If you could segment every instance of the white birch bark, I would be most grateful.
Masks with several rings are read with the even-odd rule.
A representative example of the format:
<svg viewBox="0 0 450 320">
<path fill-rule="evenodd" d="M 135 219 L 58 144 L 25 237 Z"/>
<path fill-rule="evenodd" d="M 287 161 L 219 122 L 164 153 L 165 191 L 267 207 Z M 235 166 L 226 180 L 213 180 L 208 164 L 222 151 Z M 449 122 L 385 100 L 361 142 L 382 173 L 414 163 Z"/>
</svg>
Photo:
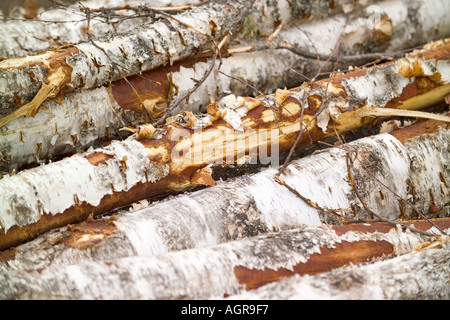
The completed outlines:
<svg viewBox="0 0 450 320">
<path fill-rule="evenodd" d="M 0 222 L 2 229 L 0 236 L 2 249 L 33 234 L 56 227 L 45 220 L 59 221 L 58 226 L 84 219 L 91 213 L 100 214 L 119 206 L 154 196 L 181 191 L 197 185 L 210 185 L 214 183 L 208 170 L 210 164 L 229 163 L 240 164 L 257 160 L 263 163 L 268 160 L 275 166 L 280 152 L 288 151 L 295 141 L 300 127 L 298 120 L 304 110 L 303 123 L 312 122 L 308 129 L 308 137 L 303 137 L 302 145 L 325 137 L 357 128 L 372 121 L 368 116 L 359 117 L 356 112 L 365 111 L 371 106 L 417 109 L 442 101 L 450 92 L 448 61 L 438 59 L 448 44 L 435 44 L 437 48 L 416 53 L 398 61 L 369 69 L 336 77 L 316 83 L 313 91 L 308 84 L 294 91 L 279 90 L 270 98 L 265 96 L 260 99 L 227 96 L 219 102 L 215 111 L 199 118 L 192 117 L 186 122 L 187 113 L 173 119 L 150 138 L 139 141 L 117 141 L 106 147 L 90 151 L 47 165 L 20 172 L 16 175 L 2 177 L 0 181 Z M 306 99 L 311 96 L 324 97 L 331 97 L 315 120 L 316 113 L 321 111 L 321 103 Z M 277 116 L 272 108 L 276 105 L 274 101 L 284 105 Z M 420 90 L 414 91 L 418 81 L 422 84 Z M 6 241 L 13 233 L 15 238 L 11 243 Z M 408 93 L 405 99 L 401 97 L 404 91 Z M 421 74 L 419 78 L 413 77 L 417 73 Z M 216 117 L 219 112 L 224 118 Z M 402 191 L 393 186 L 393 190 Z"/>
<path fill-rule="evenodd" d="M 18 269 L 40 269 L 52 264 L 60 265 L 85 261 L 102 261 L 131 256 L 150 256 L 190 248 L 195 248 L 212 245 L 274 231 L 285 231 L 305 225 L 320 226 L 324 223 L 341 224 L 344 219 L 369 221 L 378 220 L 364 210 L 348 180 L 348 170 L 346 162 L 346 151 L 341 148 L 334 148 L 292 162 L 281 177 L 286 183 L 310 200 L 327 209 L 348 209 L 334 214 L 341 216 L 342 220 L 309 205 L 286 188 L 273 180 L 278 170 L 272 168 L 253 175 L 239 177 L 222 182 L 212 187 L 170 198 L 141 209 L 136 209 L 143 204 L 135 204 L 136 210 L 118 212 L 113 216 L 48 233 L 12 249 L 15 258 L 10 262 Z M 441 128 L 432 135 L 425 133 L 409 139 L 403 144 L 387 133 L 358 140 L 346 146 L 366 155 L 365 165 L 370 165 L 374 178 L 360 165 L 353 170 L 358 190 L 369 207 L 383 218 L 394 220 L 420 218 L 412 207 L 400 201 L 392 191 L 404 199 L 410 199 L 414 205 L 430 218 L 449 217 L 450 192 L 446 184 L 450 179 L 448 169 L 450 155 L 446 146 L 450 133 L 448 129 Z M 434 205 L 439 214 L 429 213 L 430 197 L 434 199 Z M 8 256 L 6 251 L 0 258 Z"/>
<path fill-rule="evenodd" d="M 119 129 L 124 125 L 139 124 L 143 116 L 130 111 L 122 110 L 113 97 L 110 89 L 104 87 L 67 95 L 62 104 L 52 100 L 46 101 L 35 117 L 22 117 L 17 119 L 0 129 L 0 171 L 7 172 L 18 171 L 22 166 L 44 163 L 78 152 L 83 151 L 90 147 L 100 147 L 103 142 L 120 137 Z"/>
<path fill-rule="evenodd" d="M 95 44 L 88 42 L 53 50 L 45 51 L 35 56 L 6 59 L 0 63 L 0 108 L 3 114 L 5 109 L 22 105 L 31 101 L 43 84 L 49 81 L 53 91 L 58 92 L 62 89 L 71 91 L 80 88 L 95 88 L 126 76 L 137 74 L 194 55 L 200 50 L 213 47 L 209 37 L 218 42 L 242 20 L 239 16 L 251 3 L 241 0 L 236 0 L 223 3 L 211 2 L 173 16 L 179 21 L 190 26 L 189 28 L 173 19 L 165 19 L 141 26 L 128 33 L 97 40 Z M 326 15 L 342 11 L 344 1 L 338 1 L 332 9 L 328 0 L 314 1 L 307 0 L 298 2 L 281 1 L 263 2 L 256 1 L 246 17 L 242 18 L 252 22 L 252 32 L 263 34 L 271 34 L 275 29 L 278 21 L 282 20 L 286 23 L 311 15 L 316 16 Z M 360 0 L 352 2 L 352 7 L 361 7 Z M 33 66 L 30 73 L 30 64 Z"/>
<path fill-rule="evenodd" d="M 229 297 L 232 300 L 283 300 L 287 299 L 298 300 L 409 300 L 448 300 L 450 296 L 449 284 L 450 280 L 448 267 L 450 262 L 450 253 L 448 239 L 441 244 L 443 248 L 436 249 L 432 248 L 413 252 L 384 261 L 380 261 L 368 264 L 340 268 L 326 273 L 312 276 L 295 276 L 272 283 L 258 289 Z"/>
<path fill-rule="evenodd" d="M 100 262 L 88 262 L 72 265 L 54 266 L 38 271 L 20 271 L 10 267 L 0 266 L 0 299 L 161 299 L 197 299 L 218 298 L 243 292 L 247 285 L 238 270 L 245 268 L 249 270 L 293 270 L 300 265 L 306 265 L 315 256 L 325 256 L 321 252 L 330 248 L 333 253 L 340 244 L 347 243 L 350 247 L 359 243 L 385 243 L 396 256 L 409 252 L 425 240 L 414 233 L 401 231 L 395 228 L 386 233 L 378 232 L 368 233 L 350 232 L 339 235 L 329 228 L 302 227 L 294 230 L 278 232 L 209 247 L 179 251 L 152 257 L 132 257 Z M 374 257 L 368 256 L 369 261 Z"/>
<path fill-rule="evenodd" d="M 375 5 L 369 6 L 363 9 L 368 15 L 364 22 L 369 29 L 377 26 L 382 13 L 386 13 L 392 21 L 393 26 L 397 26 L 394 31 L 396 40 L 390 48 L 393 52 L 404 45 L 400 39 L 404 37 L 408 38 L 412 47 L 437 38 L 448 36 L 448 18 L 445 13 L 449 11 L 448 2 L 441 0 L 426 1 L 422 0 L 412 1 L 374 1 Z M 76 6 L 71 6 L 72 11 L 58 10 L 46 11 L 40 14 L 39 19 L 45 21 L 62 21 L 75 20 L 75 23 L 60 23 L 57 28 L 50 28 L 44 23 L 40 24 L 33 21 L 4 21 L 0 28 L 5 28 L 3 40 L 4 44 L 0 52 L 0 56 L 6 58 L 23 55 L 28 55 L 51 47 L 51 41 L 59 42 L 63 44 L 72 43 L 77 43 L 88 40 L 86 33 L 81 30 L 87 26 L 85 18 Z M 95 37 L 100 37 L 110 32 L 120 33 L 133 28 L 142 23 L 142 19 L 130 19 L 120 23 L 115 23 L 114 27 L 108 26 L 106 22 L 101 23 L 97 19 L 91 22 L 91 31 Z M 201 1 L 147 1 L 126 1 L 130 7 L 137 7 L 142 4 L 157 7 L 192 5 L 199 5 Z M 123 4 L 123 0 L 105 1 L 90 0 L 80 2 L 87 8 L 112 8 Z M 315 46 L 321 54 L 329 54 L 334 47 L 335 39 L 329 43 L 329 47 L 322 51 L 320 45 Z M 348 14 L 359 7 L 354 7 L 349 3 L 341 9 Z M 318 38 L 328 36 L 321 32 L 332 30 L 335 38 L 337 29 L 322 28 Z M 361 37 L 362 29 L 353 32 L 352 36 Z M 297 36 L 308 44 L 309 40 L 301 33 Z M 360 46 L 361 44 L 356 40 L 354 44 Z M 289 40 L 298 41 L 295 37 Z M 343 19 L 335 17 L 336 21 Z M 70 16 L 73 11 L 78 12 Z M 309 34 L 313 35 L 314 31 Z"/>
</svg>

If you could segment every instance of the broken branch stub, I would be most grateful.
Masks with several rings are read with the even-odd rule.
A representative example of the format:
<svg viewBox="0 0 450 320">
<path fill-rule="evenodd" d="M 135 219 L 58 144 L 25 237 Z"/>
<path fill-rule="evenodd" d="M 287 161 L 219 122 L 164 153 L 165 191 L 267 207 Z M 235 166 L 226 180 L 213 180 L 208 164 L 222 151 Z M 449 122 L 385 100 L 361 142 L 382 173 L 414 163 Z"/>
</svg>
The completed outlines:
<svg viewBox="0 0 450 320">
<path fill-rule="evenodd" d="M 357 118 L 354 111 L 370 106 L 409 109 L 418 109 L 443 101 L 450 91 L 447 54 L 450 44 L 443 42 L 431 49 L 416 52 L 404 59 L 306 84 L 294 90 L 277 90 L 274 95 L 256 98 L 228 96 L 211 105 L 209 113 L 198 117 L 187 111 L 169 119 L 166 125 L 157 129 L 151 138 L 138 141 L 115 141 L 109 146 L 84 153 L 44 166 L 20 172 L 13 176 L 6 176 L 0 180 L 0 198 L 4 204 L 0 209 L 2 233 L 0 237 L 1 248 L 5 249 L 50 229 L 84 219 L 91 214 L 97 215 L 142 199 L 185 190 L 203 183 L 213 184 L 205 167 L 216 164 L 268 163 L 277 167 L 280 153 L 290 150 L 297 138 L 300 127 L 299 118 L 303 114 L 303 126 L 308 126 L 300 141 L 300 146 L 371 123 L 374 119 L 367 117 Z M 413 77 L 409 68 L 405 76 L 401 73 L 407 61 L 412 67 L 426 70 Z"/>
</svg>

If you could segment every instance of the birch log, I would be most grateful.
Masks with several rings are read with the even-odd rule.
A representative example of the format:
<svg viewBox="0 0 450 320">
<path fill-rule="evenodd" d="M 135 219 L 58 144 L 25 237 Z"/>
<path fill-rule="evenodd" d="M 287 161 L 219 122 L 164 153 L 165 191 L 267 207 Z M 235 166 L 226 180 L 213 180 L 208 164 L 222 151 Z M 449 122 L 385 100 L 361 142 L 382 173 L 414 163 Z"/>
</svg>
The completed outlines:
<svg viewBox="0 0 450 320">
<path fill-rule="evenodd" d="M 390 227 L 364 224 L 356 227 L 351 225 L 338 232 L 328 227 L 318 228 L 306 227 L 238 240 L 224 244 L 195 249 L 184 250 L 151 257 L 132 257 L 102 262 L 89 262 L 71 265 L 53 266 L 37 271 L 18 271 L 11 267 L 0 266 L 0 299 L 7 299 L 196 299 L 219 298 L 237 293 L 294 274 L 312 274 L 329 270 L 351 263 L 371 261 L 375 259 L 407 253 L 425 241 L 420 235 Z"/>
<path fill-rule="evenodd" d="M 318 54 L 326 57 L 339 54 L 341 58 L 340 63 L 343 64 L 345 56 L 369 52 L 378 53 L 391 53 L 418 46 L 431 41 L 448 37 L 450 21 L 446 14 L 450 9 L 450 5 L 447 1 L 435 0 L 427 1 L 382 1 L 355 12 L 334 15 L 328 19 L 327 23 L 316 19 L 308 23 L 298 23 L 291 27 L 298 31 L 283 35 L 281 31 L 272 43 L 277 44 L 283 41 L 300 48 L 314 56 Z M 377 34 L 367 34 L 367 32 L 378 30 Z M 337 43 L 341 52 L 336 52 Z"/>
<path fill-rule="evenodd" d="M 444 242 L 434 243 L 436 247 L 412 252 L 407 254 L 384 261 L 341 268 L 326 273 L 310 276 L 296 276 L 276 282 L 255 290 L 229 297 L 231 299 L 244 300 L 248 299 L 255 300 L 283 300 L 287 299 L 298 300 L 304 299 L 309 300 L 419 300 L 448 300 L 450 296 L 449 284 L 450 280 L 448 267 L 450 262 L 450 253 L 448 239 Z"/>
<path fill-rule="evenodd" d="M 173 251 L 212 245 L 274 231 L 284 231 L 304 225 L 319 226 L 323 223 L 341 224 L 349 220 L 376 220 L 361 205 L 347 178 L 346 151 L 341 148 L 335 148 L 291 162 L 282 176 L 286 183 L 315 203 L 327 209 L 347 209 L 347 211 L 324 212 L 311 206 L 284 187 L 274 181 L 277 169 L 270 169 L 254 175 L 238 177 L 218 184 L 212 187 L 170 198 L 141 209 L 147 202 L 133 204 L 133 211 L 123 210 L 113 215 L 47 233 L 31 241 L 0 254 L 0 261 L 8 260 L 18 269 L 40 269 L 52 264 L 78 263 L 82 261 L 108 260 L 136 255 L 149 256 Z M 431 120 L 387 134 L 366 138 L 347 144 L 348 148 L 365 155 L 364 165 L 370 164 L 372 177 L 361 164 L 353 169 L 359 193 L 363 194 L 368 206 L 383 218 L 393 220 L 419 218 L 413 207 L 401 201 L 393 192 L 405 199 L 409 200 L 429 218 L 450 217 L 449 207 L 450 195 L 447 184 L 450 178 L 447 168 L 450 156 L 444 144 L 448 144 L 449 130 Z"/>
<path fill-rule="evenodd" d="M 228 96 L 209 107 L 208 114 L 198 118 L 188 111 L 168 120 L 168 124 L 161 128 L 146 127 L 143 136 L 137 140 L 115 141 L 106 147 L 93 150 L 43 166 L 20 172 L 16 175 L 2 177 L 0 181 L 0 199 L 1 249 L 5 249 L 51 229 L 85 219 L 90 215 L 98 215 L 143 199 L 186 190 L 198 185 L 213 185 L 211 164 L 236 164 L 260 162 L 277 166 L 280 153 L 290 150 L 297 139 L 301 118 L 308 129 L 307 134 L 301 136 L 300 145 L 304 145 L 335 134 L 360 127 L 373 121 L 368 115 L 372 106 L 391 108 L 415 109 L 441 102 L 450 92 L 448 62 L 445 58 L 450 46 L 444 43 L 434 43 L 435 48 L 417 52 L 407 58 L 368 69 L 360 70 L 303 86 L 293 91 L 279 90 L 272 96 L 264 96 L 259 99 Z"/>
<path fill-rule="evenodd" d="M 195 86 L 195 79 L 199 79 L 210 67 L 211 62 L 206 59 L 194 58 L 176 62 L 171 66 L 162 67 L 95 89 L 86 89 L 67 95 L 62 99 L 44 101 L 35 117 L 20 117 L 0 129 L 0 171 L 7 172 L 18 171 L 21 167 L 56 159 L 71 153 L 81 151 L 91 146 L 98 147 L 103 141 L 118 138 L 119 129 L 124 126 L 137 126 L 144 121 L 150 121 L 143 112 L 143 106 L 153 119 L 158 119 L 172 102 L 182 98 Z M 239 79 L 235 80 L 219 72 L 218 65 L 202 85 L 190 95 L 188 104 L 183 103 L 173 111 L 173 115 L 184 109 L 195 113 L 206 112 L 206 107 L 209 103 L 219 100 L 224 94 L 232 92 L 236 95 L 255 95 L 259 94 L 252 88 L 263 88 L 271 94 L 278 87 L 294 87 L 302 82 L 298 74 L 291 71 L 293 69 L 309 78 L 315 77 L 320 67 L 315 60 L 307 59 L 282 49 L 267 50 L 234 54 L 221 60 L 220 71 Z M 279 37 L 299 46 L 309 46 L 309 39 L 299 36 L 321 29 L 324 36 L 318 38 L 315 44 L 321 54 L 329 53 L 341 39 L 336 30 L 344 30 L 341 45 L 347 53 L 357 54 L 374 51 L 381 51 L 392 41 L 399 42 L 390 37 L 397 25 L 391 25 L 388 18 L 363 34 L 357 31 L 367 27 L 366 12 L 360 12 L 347 20 L 344 15 L 304 24 L 281 31 Z M 321 71 L 330 71 L 334 66 L 334 62 L 320 64 Z M 403 45 L 410 44 L 405 37 Z M 354 46 L 356 42 L 361 46 Z"/>
<path fill-rule="evenodd" d="M 281 19 L 286 23 L 312 16 L 320 16 L 342 11 L 345 1 L 334 1 L 331 7 L 329 0 L 312 1 L 308 0 L 296 2 L 282 1 L 263 2 L 259 1 L 252 3 L 242 0 L 235 0 L 224 2 L 209 2 L 176 15 L 172 19 L 166 18 L 140 27 L 128 33 L 98 40 L 94 44 L 90 41 L 46 51 L 33 56 L 7 59 L 0 63 L 0 110 L 3 115 L 11 110 L 29 103 L 40 104 L 42 99 L 54 97 L 61 92 L 65 93 L 80 88 L 95 88 L 126 76 L 134 75 L 194 55 L 200 50 L 212 47 L 212 39 L 218 43 L 229 32 L 241 26 L 242 19 L 252 26 L 251 33 L 271 34 Z M 240 17 L 241 13 L 246 13 L 250 5 L 252 6 L 246 17 Z M 360 6 L 360 0 L 354 0 L 354 6 Z M 250 30 L 242 30 L 244 34 Z"/>
</svg>

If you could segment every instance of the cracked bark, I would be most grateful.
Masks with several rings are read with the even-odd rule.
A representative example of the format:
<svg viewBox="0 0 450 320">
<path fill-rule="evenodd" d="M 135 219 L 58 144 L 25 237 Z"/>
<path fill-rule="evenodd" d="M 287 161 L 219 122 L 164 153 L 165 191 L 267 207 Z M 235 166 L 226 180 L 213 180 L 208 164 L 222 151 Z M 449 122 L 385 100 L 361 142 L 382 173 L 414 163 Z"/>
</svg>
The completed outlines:
<svg viewBox="0 0 450 320">
<path fill-rule="evenodd" d="M 258 99 L 228 96 L 216 103 L 210 105 L 207 114 L 197 118 L 191 112 L 184 112 L 168 120 L 167 125 L 156 129 L 153 135 L 140 140 L 115 141 L 106 147 L 93 150 L 43 166 L 20 172 L 16 175 L 2 177 L 0 181 L 2 205 L 0 214 L 2 233 L 0 237 L 1 248 L 5 249 L 53 228 L 85 219 L 90 215 L 98 215 L 139 200 L 182 191 L 195 186 L 214 184 L 209 166 L 213 164 L 271 163 L 275 167 L 278 154 L 290 150 L 300 130 L 299 120 L 303 112 L 303 123 L 309 126 L 308 131 L 300 140 L 300 146 L 371 123 L 376 118 L 364 116 L 358 118 L 357 113 L 373 106 L 390 108 L 417 109 L 443 101 L 450 91 L 446 54 L 450 45 L 442 42 L 434 44 L 432 49 L 419 51 L 400 60 L 305 85 L 294 90 L 278 90 L 274 95 Z"/>
</svg>

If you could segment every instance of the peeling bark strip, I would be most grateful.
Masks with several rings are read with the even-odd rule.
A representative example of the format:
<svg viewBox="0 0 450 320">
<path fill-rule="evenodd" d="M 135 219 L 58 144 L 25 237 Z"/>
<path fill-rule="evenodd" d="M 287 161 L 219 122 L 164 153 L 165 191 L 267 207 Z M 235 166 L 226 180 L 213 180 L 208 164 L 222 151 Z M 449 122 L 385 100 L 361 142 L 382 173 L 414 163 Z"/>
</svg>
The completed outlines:
<svg viewBox="0 0 450 320">
<path fill-rule="evenodd" d="M 0 266 L 0 299 L 59 299 L 63 298 L 76 299 L 204 299 L 239 293 L 255 285 L 253 279 L 248 283 L 248 270 L 261 271 L 271 275 L 265 281 L 269 282 L 285 276 L 290 276 L 289 271 L 300 274 L 322 272 L 353 263 L 365 262 L 407 253 L 421 245 L 427 240 L 414 233 L 401 231 L 397 228 L 388 228 L 383 224 L 368 225 L 358 225 L 355 231 L 352 225 L 346 226 L 345 231 L 341 229 L 339 233 L 328 227 L 319 228 L 307 227 L 249 238 L 209 247 L 179 251 L 152 257 L 134 257 L 112 260 L 105 262 L 89 262 L 71 265 L 53 266 L 37 271 L 20 271 L 4 266 Z M 279 277 L 273 277 L 273 272 L 277 273 Z M 264 282 L 258 279 L 260 285 Z"/>
<path fill-rule="evenodd" d="M 194 55 L 199 51 L 211 47 L 211 39 L 219 42 L 236 24 L 241 25 L 241 21 L 235 20 L 248 8 L 250 2 L 242 0 L 235 0 L 224 2 L 210 2 L 179 14 L 173 16 L 173 19 L 166 18 L 140 27 L 134 31 L 107 39 L 97 40 L 93 43 L 87 42 L 47 51 L 34 56 L 6 59 L 0 63 L 0 110 L 2 114 L 31 102 L 45 84 L 50 87 L 53 94 L 47 94 L 50 98 L 61 92 L 65 93 L 80 88 L 95 88 L 126 76 L 134 75 Z M 242 30 L 245 32 L 270 34 L 274 31 L 280 20 L 287 23 L 311 16 L 321 16 L 342 11 L 345 1 L 333 1 L 334 7 L 330 6 L 330 0 L 311 1 L 305 0 L 292 2 L 286 1 L 256 1 L 244 20 L 252 26 L 252 30 Z M 351 1 L 355 7 L 360 7 L 360 0 Z"/>
<path fill-rule="evenodd" d="M 274 181 L 277 169 L 269 169 L 252 176 L 244 176 L 219 183 L 213 187 L 182 195 L 162 201 L 138 211 L 118 213 L 112 217 L 107 217 L 43 235 L 37 239 L 0 254 L 0 260 L 9 259 L 14 251 L 16 268 L 41 268 L 50 263 L 73 263 L 85 260 L 102 260 L 135 255 L 154 255 L 172 251 L 211 245 L 267 232 L 292 229 L 302 225 L 319 226 L 323 222 L 339 224 L 346 220 L 360 220 L 369 221 L 374 219 L 361 205 L 347 178 L 346 151 L 342 148 L 334 148 L 292 162 L 281 177 L 290 186 L 315 203 L 334 212 L 334 216 L 314 208 Z M 346 145 L 346 149 L 358 151 L 360 164 L 355 166 L 353 170 L 358 189 L 369 207 L 385 218 L 393 220 L 419 218 L 414 209 L 395 196 L 386 186 L 404 199 L 410 199 L 414 206 L 431 218 L 450 216 L 450 193 L 447 185 L 450 178 L 447 168 L 450 156 L 446 144 L 450 136 L 450 131 L 436 121 L 430 120 L 393 132 L 403 142 L 401 143 L 390 134 L 384 134 L 355 141 Z M 105 158 L 103 153 L 92 152 L 88 160 L 97 166 L 111 165 L 111 155 Z M 369 167 L 371 175 L 362 165 Z"/>
<path fill-rule="evenodd" d="M 440 102 L 450 91 L 447 55 L 450 44 L 435 44 L 436 49 L 415 53 L 417 57 L 411 56 L 391 63 L 338 76 L 311 84 L 307 84 L 293 91 L 279 90 L 272 96 L 258 99 L 228 96 L 208 107 L 208 114 L 197 118 L 189 111 L 167 120 L 169 124 L 154 131 L 152 137 L 137 141 L 115 142 L 108 147 L 81 154 L 41 167 L 23 171 L 0 180 L 0 222 L 1 226 L 0 249 L 6 249 L 48 230 L 84 219 L 91 214 L 96 215 L 133 202 L 168 193 L 182 191 L 194 186 L 214 184 L 209 166 L 213 164 L 270 162 L 273 166 L 277 165 L 279 153 L 289 150 L 297 138 L 301 113 L 305 127 L 318 114 L 299 143 L 304 145 L 331 135 L 360 127 L 372 121 L 370 117 L 356 117 L 356 113 L 368 106 L 416 109 Z"/>
<path fill-rule="evenodd" d="M 264 300 L 271 299 L 280 300 L 289 299 L 326 300 L 330 299 L 335 300 L 415 300 L 419 299 L 434 300 L 448 300 L 450 296 L 448 284 L 450 280 L 448 268 L 450 261 L 450 248 L 447 240 L 437 241 L 428 249 L 416 251 L 384 261 L 336 269 L 332 271 L 312 276 L 294 276 L 252 291 L 245 292 L 229 297 L 229 299 L 246 300 Z"/>
</svg>

